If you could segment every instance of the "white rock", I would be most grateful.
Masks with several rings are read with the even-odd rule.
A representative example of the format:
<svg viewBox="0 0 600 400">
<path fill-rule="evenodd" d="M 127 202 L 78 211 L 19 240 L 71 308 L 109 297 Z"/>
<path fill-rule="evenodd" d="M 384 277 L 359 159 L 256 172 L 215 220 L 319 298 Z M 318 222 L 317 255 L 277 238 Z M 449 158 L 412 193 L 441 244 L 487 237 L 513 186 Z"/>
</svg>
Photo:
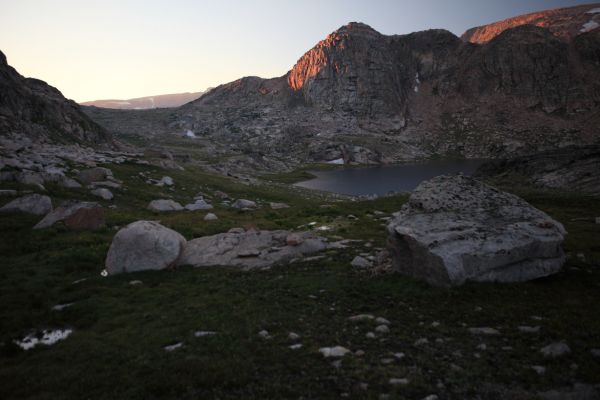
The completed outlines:
<svg viewBox="0 0 600 400">
<path fill-rule="evenodd" d="M 302 348 L 303 346 L 302 344 L 298 343 L 299 344 L 294 344 L 289 346 L 290 349 L 292 350 L 296 350 Z"/>
<path fill-rule="evenodd" d="M 290 332 L 288 335 L 288 339 L 294 341 L 300 339 L 300 335 L 296 334 L 298 333 Z"/>
<path fill-rule="evenodd" d="M 370 339 L 375 339 L 376 337 L 375 333 L 373 332 L 368 332 L 365 336 Z"/>
<path fill-rule="evenodd" d="M 180 348 L 183 347 L 183 343 L 182 342 L 178 342 L 178 343 L 171 345 L 165 346 L 164 349 L 165 351 L 170 352 L 171 352 Z"/>
<path fill-rule="evenodd" d="M 349 321 L 354 322 L 370 320 L 376 319 L 375 318 L 373 315 L 369 314 L 360 314 L 358 315 L 352 316 L 348 318 Z"/>
<path fill-rule="evenodd" d="M 319 349 L 319 351 L 325 358 L 334 357 L 342 357 L 351 352 L 350 350 L 344 347 L 340 346 L 336 346 L 334 347 L 324 347 Z"/>
<path fill-rule="evenodd" d="M 213 331 L 196 331 L 194 334 L 195 337 L 199 337 L 212 336 L 217 334 L 217 332 Z"/>
<path fill-rule="evenodd" d="M 218 220 L 218 218 L 216 214 L 212 213 L 207 213 L 205 217 L 203 219 L 206 221 L 214 221 Z"/>
<path fill-rule="evenodd" d="M 544 375 L 546 371 L 546 368 L 543 366 L 535 365 L 530 367 L 539 375 Z"/>
<path fill-rule="evenodd" d="M 390 321 L 382 317 L 377 317 L 375 320 L 376 325 L 377 324 L 384 325 L 390 325 Z"/>
<path fill-rule="evenodd" d="M 257 206 L 256 202 L 250 200 L 242 199 L 237 199 L 232 205 L 233 208 L 241 209 L 245 209 L 256 208 Z"/>
<path fill-rule="evenodd" d="M 268 340 L 272 338 L 267 330 L 263 330 L 258 333 L 259 337 L 264 338 L 262 339 Z"/>
<path fill-rule="evenodd" d="M 185 209 L 191 211 L 204 210 L 208 210 L 213 209 L 213 206 L 205 201 L 206 200 L 197 200 L 193 203 L 185 205 Z"/>
<path fill-rule="evenodd" d="M 480 335 L 499 335 L 500 333 L 498 330 L 490 327 L 477 327 L 475 328 L 470 328 L 468 329 L 471 334 Z"/>
<path fill-rule="evenodd" d="M 566 343 L 562 342 L 555 342 L 541 349 L 540 351 L 545 357 L 550 358 L 557 358 L 571 353 L 570 347 Z"/>
</svg>

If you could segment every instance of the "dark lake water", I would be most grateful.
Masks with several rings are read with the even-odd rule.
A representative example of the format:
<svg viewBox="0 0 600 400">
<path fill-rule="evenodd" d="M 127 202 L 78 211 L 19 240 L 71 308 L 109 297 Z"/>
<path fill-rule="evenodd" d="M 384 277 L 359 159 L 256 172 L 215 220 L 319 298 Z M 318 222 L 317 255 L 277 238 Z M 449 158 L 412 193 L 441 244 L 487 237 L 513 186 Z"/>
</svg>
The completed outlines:
<svg viewBox="0 0 600 400">
<path fill-rule="evenodd" d="M 468 175 L 472 175 L 485 160 L 442 160 L 438 161 L 430 161 L 419 163 L 361 168 L 348 168 L 330 171 L 311 171 L 317 178 L 297 183 L 295 185 L 306 188 L 351 195 L 384 195 L 391 191 L 402 192 L 411 191 L 423 181 L 439 175 L 461 173 Z"/>
</svg>

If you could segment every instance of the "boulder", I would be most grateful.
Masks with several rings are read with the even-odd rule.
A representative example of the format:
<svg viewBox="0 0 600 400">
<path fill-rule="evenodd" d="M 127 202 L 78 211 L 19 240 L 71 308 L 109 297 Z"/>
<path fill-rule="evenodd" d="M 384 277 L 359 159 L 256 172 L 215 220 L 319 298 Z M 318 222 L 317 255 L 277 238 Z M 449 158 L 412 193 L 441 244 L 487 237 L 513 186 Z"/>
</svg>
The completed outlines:
<svg viewBox="0 0 600 400">
<path fill-rule="evenodd" d="M 164 211 L 180 211 L 184 209 L 180 204 L 172 200 L 168 199 L 161 199 L 157 200 L 154 200 L 149 203 L 148 208 L 149 210 L 161 212 Z"/>
<path fill-rule="evenodd" d="M 102 198 L 102 199 L 107 200 L 112 200 L 114 196 L 113 195 L 111 191 L 105 188 L 98 188 L 91 191 L 92 194 Z"/>
<path fill-rule="evenodd" d="M 43 187 L 44 179 L 42 175 L 38 173 L 29 171 L 23 171 L 15 175 L 17 182 L 27 185 L 31 185 L 41 187 Z"/>
<path fill-rule="evenodd" d="M 100 206 L 95 206 L 97 207 L 83 208 L 79 209 L 63 220 L 66 227 L 72 230 L 96 230 L 105 227 L 105 214 L 104 209 Z"/>
<path fill-rule="evenodd" d="M 100 167 L 96 167 L 90 169 L 84 170 L 79 173 L 76 178 L 78 181 L 85 185 L 88 185 L 94 182 L 104 181 L 113 176 L 111 169 Z"/>
<path fill-rule="evenodd" d="M 173 186 L 174 184 L 174 179 L 168 176 L 165 176 L 161 178 L 156 185 L 157 186 Z"/>
<path fill-rule="evenodd" d="M 256 208 L 257 206 L 256 202 L 250 200 L 242 199 L 237 199 L 232 205 L 233 208 L 242 209 Z"/>
<path fill-rule="evenodd" d="M 208 210 L 213 209 L 213 206 L 202 199 L 198 199 L 193 203 L 187 204 L 184 209 L 191 211 L 204 210 Z"/>
<path fill-rule="evenodd" d="M 73 229 L 85 229 L 81 226 L 90 226 L 87 229 L 97 229 L 104 225 L 104 211 L 100 205 L 94 202 L 78 202 L 74 203 L 67 203 L 58 207 L 48 214 L 39 222 L 32 229 L 43 229 L 51 226 L 58 222 L 63 221 L 66 225 L 66 220 L 82 209 L 89 210 L 97 210 L 93 212 L 95 224 L 91 222 L 87 223 L 82 222 L 78 223 L 73 219 L 70 223 Z M 81 214 L 76 218 L 81 219 L 87 214 Z M 88 217 L 92 215 L 87 213 Z"/>
<path fill-rule="evenodd" d="M 230 266 L 245 269 L 265 268 L 277 264 L 285 263 L 308 254 L 315 253 L 327 249 L 327 244 L 325 239 L 314 236 L 311 232 L 297 233 L 303 238 L 302 242 L 296 245 L 290 245 L 285 242 L 290 235 L 288 231 L 246 231 L 239 229 L 220 234 L 198 238 L 188 242 L 179 261 L 179 265 L 189 265 L 197 267 L 220 266 Z"/>
<path fill-rule="evenodd" d="M 424 280 L 434 285 L 446 286 L 459 285 L 467 281 L 512 282 L 521 282 L 549 275 L 559 271 L 566 259 L 561 247 L 566 231 L 561 224 L 518 197 L 498 190 L 469 177 L 458 175 L 436 177 L 419 185 L 399 212 L 395 214 L 388 226 L 388 245 L 393 261 L 394 268 L 398 271 Z"/>
<path fill-rule="evenodd" d="M 22 212 L 37 215 L 45 215 L 53 209 L 50 197 L 38 194 L 31 194 L 13 200 L 7 204 L 0 208 L 0 212 L 5 213 L 9 213 Z"/>
<path fill-rule="evenodd" d="M 73 179 L 68 177 L 64 177 L 58 181 L 58 184 L 63 187 L 68 188 L 81 188 L 82 186 L 80 183 Z"/>
<path fill-rule="evenodd" d="M 105 264 L 107 274 L 114 274 L 146 270 L 161 270 L 175 265 L 186 242 L 184 237 L 178 233 L 153 221 L 137 221 L 118 231 L 113 240 L 108 252 Z"/>
<path fill-rule="evenodd" d="M 218 220 L 218 218 L 216 214 L 212 213 L 208 213 L 204 218 L 204 221 L 214 221 Z"/>
</svg>

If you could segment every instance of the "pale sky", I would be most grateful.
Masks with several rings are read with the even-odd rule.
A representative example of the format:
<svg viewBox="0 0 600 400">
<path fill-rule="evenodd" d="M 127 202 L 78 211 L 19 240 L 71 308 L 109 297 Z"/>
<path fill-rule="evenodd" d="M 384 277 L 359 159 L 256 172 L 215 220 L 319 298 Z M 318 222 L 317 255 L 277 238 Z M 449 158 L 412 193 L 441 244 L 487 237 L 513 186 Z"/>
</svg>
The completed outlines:
<svg viewBox="0 0 600 400">
<path fill-rule="evenodd" d="M 99 99 L 124 99 L 161 94 L 198 91 L 246 76 L 274 77 L 284 75 L 304 53 L 331 32 L 351 21 L 365 22 L 383 34 L 402 34 L 432 28 L 445 28 L 459 35 L 468 28 L 525 13 L 550 8 L 585 4 L 591 1 L 559 0 L 362 0 L 211 0 L 0 0 L 0 48 L 6 55 L 9 63 L 23 75 L 41 79 L 58 88 L 67 97 L 80 102 Z"/>
</svg>

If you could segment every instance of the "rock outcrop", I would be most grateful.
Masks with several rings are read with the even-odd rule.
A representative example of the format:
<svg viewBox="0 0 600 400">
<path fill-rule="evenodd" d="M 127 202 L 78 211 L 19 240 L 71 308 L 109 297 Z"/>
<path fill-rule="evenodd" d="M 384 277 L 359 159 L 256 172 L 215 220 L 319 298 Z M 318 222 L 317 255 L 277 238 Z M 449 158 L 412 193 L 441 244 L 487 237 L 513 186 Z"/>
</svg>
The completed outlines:
<svg viewBox="0 0 600 400">
<path fill-rule="evenodd" d="M 185 208 L 180 204 L 170 199 L 160 199 L 158 200 L 154 200 L 149 203 L 148 208 L 149 210 L 158 212 L 171 211 L 180 211 Z"/>
<path fill-rule="evenodd" d="M 600 146 L 574 147 L 570 146 L 561 149 L 508 159 L 494 160 L 481 165 L 475 175 L 479 177 L 502 179 L 523 179 L 540 187 L 581 192 L 600 196 L 600 150 Z"/>
<path fill-rule="evenodd" d="M 559 271 L 565 260 L 561 246 L 566 232 L 561 224 L 516 196 L 497 190 L 474 179 L 459 175 L 436 177 L 419 185 L 402 208 L 388 225 L 388 243 L 394 267 L 397 271 L 425 280 L 433 285 L 448 286 L 459 285 L 468 281 L 491 282 L 521 282 L 549 275 Z"/>
<path fill-rule="evenodd" d="M 0 117 L 0 133 L 26 135 L 31 138 L 70 144 L 77 143 L 97 146 L 101 145 L 107 148 L 117 147 L 111 136 L 107 131 L 84 114 L 76 103 L 63 97 L 60 91 L 40 80 L 21 76 L 15 69 L 8 65 L 6 56 L 0 51 Z"/>
<path fill-rule="evenodd" d="M 589 4 L 566 8 L 560 8 L 537 12 L 506 19 L 505 20 L 467 30 L 461 37 L 465 41 L 479 44 L 488 42 L 506 30 L 520 26 L 527 25 L 532 25 L 549 29 L 551 33 L 562 40 L 566 41 L 571 40 L 581 34 L 595 29 L 600 27 L 600 3 Z"/>
<path fill-rule="evenodd" d="M 105 264 L 108 275 L 145 270 L 160 270 L 170 267 L 175 266 L 186 242 L 185 238 L 178 233 L 161 225 L 157 222 L 151 221 L 137 221 L 118 231 L 113 240 L 108 252 Z"/>
<path fill-rule="evenodd" d="M 253 230 L 247 231 L 234 229 L 226 233 L 202 237 L 188 241 L 179 261 L 179 265 L 190 265 L 196 267 L 229 266 L 247 270 L 270 267 L 274 265 L 288 262 L 296 258 L 301 258 L 306 255 L 327 249 L 326 240 L 315 236 L 309 232 L 295 234 L 285 231 L 257 231 Z M 299 237 L 303 240 L 286 240 L 292 235 Z"/>
</svg>

